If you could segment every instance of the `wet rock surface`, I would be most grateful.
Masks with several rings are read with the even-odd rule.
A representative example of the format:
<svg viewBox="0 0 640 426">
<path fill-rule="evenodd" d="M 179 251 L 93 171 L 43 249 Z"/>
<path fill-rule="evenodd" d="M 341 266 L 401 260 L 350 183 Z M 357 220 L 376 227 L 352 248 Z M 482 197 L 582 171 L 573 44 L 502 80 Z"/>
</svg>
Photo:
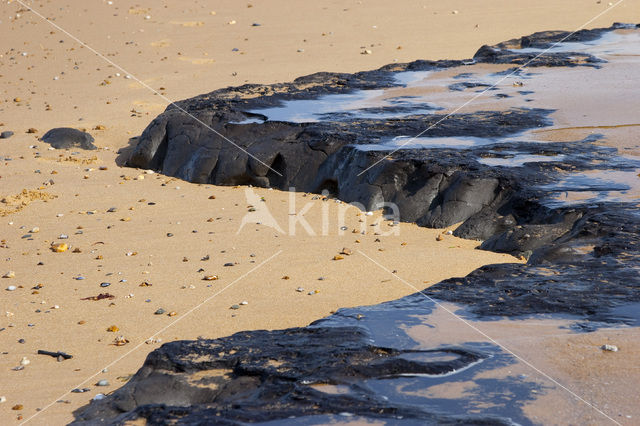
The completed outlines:
<svg viewBox="0 0 640 426">
<path fill-rule="evenodd" d="M 143 417 L 153 424 L 190 424 L 214 419 L 221 424 L 240 424 L 244 422 L 259 422 L 311 415 L 339 414 L 423 423 L 454 424 L 509 424 L 506 418 L 492 415 L 466 416 L 451 416 L 434 413 L 416 406 L 395 403 L 383 398 L 363 382 L 369 380 L 390 380 L 404 376 L 422 375 L 437 376 L 463 370 L 488 358 L 489 352 L 452 347 L 429 350 L 396 349 L 371 345 L 370 335 L 361 327 L 325 327 L 319 326 L 275 331 L 242 332 L 223 339 L 174 342 L 166 344 L 149 355 L 143 367 L 129 383 L 106 399 L 95 403 L 79 415 L 77 424 L 84 424 L 83 419 L 92 419 L 94 424 L 105 418 L 116 424 Z M 344 392 L 336 395 L 322 391 L 322 385 L 342 388 Z"/>
<path fill-rule="evenodd" d="M 89 133 L 79 130 L 71 128 L 55 128 L 48 131 L 41 139 L 44 142 L 50 144 L 53 148 L 60 149 L 81 148 L 79 149 L 92 150 L 97 149 L 93 143 L 94 139 Z"/>
<path fill-rule="evenodd" d="M 637 173 L 637 161 L 601 144 L 598 133 L 578 141 L 542 144 L 519 137 L 524 131 L 550 125 L 551 110 L 516 108 L 499 111 L 454 112 L 443 121 L 436 105 L 419 105 L 419 113 L 409 116 L 403 104 L 390 105 L 380 110 L 362 109 L 319 114 L 320 120 L 278 121 L 261 112 L 288 102 L 400 86 L 399 73 L 441 70 L 473 63 L 511 64 L 538 67 L 601 67 L 606 61 L 589 53 L 557 50 L 544 53 L 529 50 L 550 48 L 569 33 L 544 32 L 480 49 L 471 61 L 418 61 L 355 74 L 320 73 L 272 86 L 250 85 L 220 90 L 172 105 L 146 128 L 127 159 L 128 165 L 154 170 L 194 182 L 224 185 L 247 184 L 315 192 L 328 190 L 343 201 L 359 203 L 366 210 L 384 207 L 384 201 L 397 204 L 401 220 L 431 227 L 445 227 L 462 222 L 455 235 L 484 241 L 482 248 L 525 256 L 527 264 L 490 265 L 479 269 L 466 277 L 443 281 L 414 296 L 369 308 L 368 326 L 363 326 L 353 310 L 343 310 L 306 328 L 240 333 L 223 339 L 168 343 L 149 355 L 143 367 L 124 388 L 76 413 L 79 422 L 120 424 L 141 417 L 154 424 L 215 422 L 225 425 L 286 419 L 295 416 L 328 423 L 342 415 L 360 419 L 386 419 L 393 422 L 453 424 L 532 424 L 520 408 L 532 395 L 533 384 L 500 380 L 500 386 L 509 388 L 512 399 L 484 411 L 466 400 L 415 399 L 411 397 L 385 398 L 405 375 L 442 375 L 443 382 L 458 382 L 478 373 L 474 364 L 492 370 L 508 364 L 500 350 L 468 344 L 424 350 L 402 337 L 405 325 L 433 308 L 433 299 L 463 304 L 465 318 L 523 317 L 539 314 L 572 316 L 577 331 L 591 331 L 608 324 L 638 325 L 638 316 L 625 308 L 640 303 L 639 217 L 636 204 L 605 199 L 587 203 L 558 202 L 557 193 L 575 191 L 565 178 L 574 174 L 610 171 Z M 429 146 L 389 149 L 389 141 L 420 132 L 429 127 L 429 138 L 482 138 L 482 142 L 455 147 Z M 635 27 L 617 25 L 612 28 L 576 32 L 566 42 L 592 42 L 613 29 Z M 448 89 L 452 92 L 487 89 L 481 82 L 463 81 Z M 617 182 L 603 182 L 596 189 L 604 193 L 621 191 Z M 340 393 L 318 392 L 318 384 L 344 387 Z M 492 392 L 482 387 L 468 397 L 476 402 Z M 473 407 L 477 417 L 463 417 Z M 517 77 L 527 78 L 526 71 L 517 71 Z M 403 323 L 388 320 L 402 315 Z"/>
</svg>

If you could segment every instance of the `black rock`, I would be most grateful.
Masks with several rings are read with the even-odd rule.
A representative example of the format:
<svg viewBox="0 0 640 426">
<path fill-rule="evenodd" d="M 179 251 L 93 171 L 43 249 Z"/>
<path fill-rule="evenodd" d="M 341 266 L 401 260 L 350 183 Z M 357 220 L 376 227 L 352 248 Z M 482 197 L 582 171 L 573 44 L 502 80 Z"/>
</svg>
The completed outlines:
<svg viewBox="0 0 640 426">
<path fill-rule="evenodd" d="M 4 131 L 0 133 L 0 139 L 7 139 L 14 135 L 14 132 L 12 131 Z"/>
<path fill-rule="evenodd" d="M 78 148 L 88 150 L 94 150 L 98 148 L 93 144 L 94 138 L 89 133 L 71 128 L 55 128 L 48 131 L 41 139 L 43 141 L 50 144 L 53 147 L 57 149 L 63 149 Z"/>
<path fill-rule="evenodd" d="M 224 339 L 170 342 L 150 353 L 143 366 L 127 384 L 104 399 L 76 411 L 76 424 L 124 424 L 127 420 L 144 418 L 153 424 L 167 424 L 174 420 L 184 424 L 261 422 L 310 415 L 350 413 L 361 417 L 393 420 L 401 418 L 418 423 L 441 424 L 509 424 L 508 420 L 493 416 L 446 416 L 418 405 L 395 403 L 384 399 L 373 390 L 359 384 L 366 380 L 387 379 L 404 375 L 438 375 L 463 369 L 486 358 L 487 354 L 463 348 L 447 347 L 430 350 L 406 350 L 371 345 L 367 333 L 357 327 L 317 327 L 269 331 L 240 332 Z M 317 391 L 311 385 L 328 383 L 353 389 L 349 395 L 334 395 Z M 194 375 L 204 378 L 193 382 Z"/>
<path fill-rule="evenodd" d="M 431 405 L 383 398 L 376 388 L 383 379 L 455 371 L 493 357 L 464 347 L 425 350 L 397 339 L 408 324 L 392 320 L 400 310 L 419 324 L 421 314 L 438 299 L 466 305 L 460 314 L 477 318 L 550 314 L 568 315 L 582 322 L 571 326 L 585 333 L 607 324 L 640 324 L 636 306 L 640 299 L 640 214 L 635 203 L 607 201 L 572 206 L 552 203 L 553 188 L 563 174 L 604 170 L 632 171 L 639 165 L 598 144 L 598 135 L 574 142 L 510 142 L 506 137 L 549 124 L 550 110 L 517 108 L 510 110 L 452 114 L 445 120 L 426 105 L 418 105 L 420 112 L 395 118 L 360 118 L 349 113 L 326 114 L 319 122 L 271 121 L 254 111 L 295 100 L 308 100 L 331 94 L 349 94 L 359 90 L 402 86 L 395 77 L 397 72 L 440 70 L 475 62 L 536 66 L 601 67 L 603 60 L 582 52 L 530 53 L 517 50 L 530 47 L 544 49 L 565 38 L 569 41 L 592 41 L 611 29 L 635 27 L 617 25 L 608 29 L 540 33 L 479 49 L 472 61 L 417 61 L 354 74 L 319 73 L 272 86 L 252 85 L 223 89 L 173 104 L 149 124 L 128 157 L 128 166 L 150 169 L 193 182 L 226 185 L 246 184 L 319 193 L 325 189 L 344 202 L 352 202 L 369 211 L 390 201 L 399 207 L 400 220 L 431 227 L 447 227 L 463 221 L 453 234 L 483 241 L 482 248 L 527 257 L 527 264 L 486 265 L 466 277 L 446 280 L 415 295 L 369 309 L 381 309 L 376 329 L 390 340 L 384 346 L 358 326 L 376 315 L 339 312 L 306 328 L 246 332 L 215 340 L 169 342 L 149 355 L 143 367 L 122 389 L 75 412 L 78 422 L 120 424 L 138 418 L 153 424 L 237 424 L 346 413 L 369 420 L 423 424 L 502 424 L 516 419 L 466 414 L 482 405 L 456 406 L 458 411 L 439 411 Z M 499 143 L 464 148 L 403 149 L 390 156 L 388 151 L 366 148 L 386 138 L 415 134 L 431 128 L 429 136 L 501 138 Z M 484 159 L 508 160 L 518 155 L 544 158 L 518 167 L 489 166 Z M 482 83 L 465 81 L 473 75 L 460 72 L 452 90 L 482 90 Z M 319 392 L 312 386 L 319 383 L 347 387 L 348 393 Z M 390 111 L 410 114 L 402 104 L 364 112 L 373 115 Z M 620 191 L 620 187 L 604 182 L 597 191 Z M 431 353 L 445 356 L 436 361 L 415 361 Z M 527 392 L 509 406 L 521 406 L 532 393 Z M 503 73 L 529 77 L 514 68 Z M 521 412 L 519 420 L 530 422 Z"/>
</svg>

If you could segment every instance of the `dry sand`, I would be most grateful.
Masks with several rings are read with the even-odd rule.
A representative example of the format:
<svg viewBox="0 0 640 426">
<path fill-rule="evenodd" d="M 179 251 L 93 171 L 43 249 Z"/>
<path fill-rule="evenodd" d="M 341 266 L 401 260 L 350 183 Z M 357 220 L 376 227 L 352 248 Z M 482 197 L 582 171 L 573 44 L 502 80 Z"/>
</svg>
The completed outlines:
<svg viewBox="0 0 640 426">
<path fill-rule="evenodd" d="M 0 274 L 14 270 L 15 278 L 1 279 L 0 394 L 8 400 L 0 405 L 0 424 L 16 424 L 45 409 L 30 422 L 37 424 L 63 424 L 72 420 L 72 411 L 88 402 L 96 393 L 112 391 L 138 369 L 147 354 L 162 342 L 143 343 L 150 337 L 168 340 L 223 336 L 240 330 L 302 326 L 340 307 L 372 304 L 410 294 L 416 290 L 398 282 L 360 253 L 366 254 L 421 289 L 447 277 L 464 275 L 483 264 L 516 261 L 513 257 L 474 250 L 476 243 L 447 236 L 437 243 L 438 232 L 404 224 L 392 228 L 377 215 L 365 216 L 353 208 L 343 213 L 348 231 L 340 235 L 341 204 L 295 193 L 295 213 L 310 205 L 305 217 L 315 236 L 298 224 L 295 236 L 289 235 L 290 194 L 257 188 L 249 200 L 245 189 L 191 184 L 116 166 L 116 153 L 168 104 L 152 88 L 174 101 L 229 85 L 286 81 L 316 71 L 352 72 L 415 59 L 470 58 L 478 47 L 546 29 L 576 29 L 609 7 L 605 1 L 498 1 L 490 3 L 473 1 L 389 3 L 385 1 L 254 2 L 220 1 L 216 3 L 87 1 L 33 2 L 36 11 L 54 22 L 49 24 L 15 0 L 0 4 L 0 131 L 13 130 L 16 136 L 0 141 L 0 196 L 7 200 L 0 205 Z M 94 134 L 99 151 L 78 153 L 50 150 L 36 139 L 51 127 L 82 127 Z M 639 3 L 628 1 L 590 23 L 588 27 L 608 26 L 615 21 L 640 22 Z M 264 225 L 247 224 L 238 232 L 250 205 L 268 208 L 284 233 Z M 39 349 L 68 351 L 75 358 L 61 362 L 34 353 Z M 49 249 L 51 242 L 67 242 L 69 250 L 56 254 Z M 80 299 L 108 292 L 116 298 L 96 301 Z M 101 58 L 63 32 L 68 32 L 105 56 Z M 332 260 L 345 246 L 354 252 L 340 260 Z M 90 393 L 64 394 L 74 387 L 89 387 Z M 31 361 L 23 370 L 13 371 L 24 356 Z M 130 342 L 122 347 L 111 344 L 121 335 Z M 101 389 L 93 385 L 103 378 L 112 384 Z M 366 235 L 351 233 L 365 223 Z M 203 276 L 216 274 L 219 280 L 203 281 Z M 247 300 L 237 311 L 229 307 Z M 40 231 L 24 238 L 36 226 Z M 153 315 L 159 307 L 167 313 Z M 118 332 L 106 331 L 114 324 Z"/>
</svg>

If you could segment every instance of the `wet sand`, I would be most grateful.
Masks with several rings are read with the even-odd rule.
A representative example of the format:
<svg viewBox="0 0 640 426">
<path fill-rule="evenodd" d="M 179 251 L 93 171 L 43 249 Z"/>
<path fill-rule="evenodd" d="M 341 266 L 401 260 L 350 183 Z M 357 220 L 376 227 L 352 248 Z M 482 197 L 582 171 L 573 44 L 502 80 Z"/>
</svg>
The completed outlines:
<svg viewBox="0 0 640 426">
<path fill-rule="evenodd" d="M 574 29 L 606 9 L 606 4 L 571 2 L 499 2 L 491 12 L 478 2 L 462 1 L 445 5 L 396 5 L 390 14 L 386 2 L 311 3 L 291 8 L 288 2 L 255 3 L 219 2 L 213 10 L 209 5 L 141 1 L 134 8 L 116 1 L 91 4 L 77 1 L 36 5 L 38 13 L 52 20 L 58 29 L 14 1 L 0 5 L 0 131 L 14 130 L 15 136 L 0 141 L 0 217 L 1 275 L 13 270 L 15 277 L 1 279 L 0 384 L 0 418 L 9 425 L 33 417 L 33 424 L 63 424 L 72 420 L 72 412 L 98 393 L 113 390 L 139 368 L 147 353 L 163 342 L 176 339 L 213 338 L 248 329 L 270 329 L 304 325 L 340 307 L 373 304 L 414 293 L 415 289 L 394 281 L 358 252 L 366 253 L 420 289 L 450 276 L 461 276 L 484 264 L 518 261 L 509 256 L 473 250 L 478 243 L 445 235 L 443 241 L 435 241 L 442 232 L 404 224 L 394 229 L 377 215 L 365 216 L 353 208 L 344 213 L 346 231 L 340 235 L 341 204 L 295 193 L 295 213 L 310 205 L 305 215 L 314 237 L 298 223 L 295 236 L 289 235 L 290 194 L 258 188 L 248 200 L 245 188 L 202 186 L 116 166 L 117 153 L 168 105 L 166 99 L 177 100 L 229 85 L 288 81 L 300 75 L 321 71 L 353 72 L 399 61 L 471 57 L 478 47 L 545 29 Z M 88 129 L 96 139 L 97 151 L 53 151 L 37 140 L 49 128 L 64 126 Z M 588 27 L 607 26 L 616 21 L 640 21 L 638 5 L 624 2 Z M 249 222 L 238 232 L 244 216 L 263 202 L 284 231 Z M 68 352 L 75 358 L 61 362 L 34 353 L 39 349 Z M 101 58 L 66 35 L 65 30 L 105 56 Z M 69 244 L 61 254 L 49 250 L 52 242 Z M 115 296 L 100 300 L 83 300 L 103 293 Z M 88 393 L 67 394 L 72 388 L 90 388 Z M 113 344 L 120 335 L 130 342 L 120 347 Z M 354 253 L 332 260 L 345 247 Z M 218 281 L 203 281 L 205 275 L 218 275 Z M 15 372 L 24 356 L 31 362 Z M 365 224 L 366 235 L 353 232 Z M 93 386 L 105 378 L 110 386 Z"/>
</svg>

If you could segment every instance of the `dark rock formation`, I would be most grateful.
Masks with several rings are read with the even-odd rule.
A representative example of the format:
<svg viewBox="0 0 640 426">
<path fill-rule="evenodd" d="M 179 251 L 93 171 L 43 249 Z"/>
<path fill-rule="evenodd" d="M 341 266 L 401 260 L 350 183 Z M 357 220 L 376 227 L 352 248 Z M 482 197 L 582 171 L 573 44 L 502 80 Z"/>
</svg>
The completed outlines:
<svg viewBox="0 0 640 426">
<path fill-rule="evenodd" d="M 364 320 L 350 308 L 302 329 L 246 332 L 220 339 L 168 343 L 150 354 L 141 370 L 126 385 L 108 397 L 76 412 L 78 422 L 120 424 L 142 418 L 153 424 L 236 424 L 306 418 L 326 424 L 346 416 L 412 424 L 530 424 L 520 407 L 533 396 L 531 383 L 502 378 L 493 384 L 474 375 L 509 365 L 500 349 L 465 345 L 421 350 L 403 331 L 420 322 L 433 306 L 433 298 L 464 304 L 468 319 L 554 314 L 578 319 L 575 328 L 585 332 L 609 323 L 639 324 L 640 315 L 632 310 L 640 301 L 640 215 L 635 204 L 609 201 L 573 205 L 555 202 L 553 195 L 572 188 L 560 176 L 605 170 L 636 171 L 639 163 L 619 156 L 615 150 L 598 145 L 599 135 L 573 142 L 542 144 L 513 137 L 527 130 L 548 125 L 550 110 L 518 109 L 452 114 L 444 120 L 433 105 L 421 103 L 408 110 L 402 100 L 384 107 L 324 113 L 319 121 L 300 122 L 272 121 L 260 112 L 293 101 L 399 86 L 398 72 L 436 70 L 480 62 L 535 66 L 601 67 L 603 60 L 587 53 L 522 51 L 518 49 L 545 49 L 560 41 L 593 41 L 611 29 L 634 27 L 617 25 L 611 28 L 576 32 L 544 32 L 480 49 L 471 61 L 418 61 L 355 74 L 320 73 L 272 86 L 250 85 L 220 90 L 172 105 L 146 128 L 128 159 L 128 165 L 151 169 L 194 182 L 226 185 L 247 184 L 316 192 L 326 189 L 344 201 L 360 203 L 366 209 L 382 208 L 387 201 L 398 206 L 401 220 L 439 228 L 462 222 L 455 235 L 482 240 L 482 248 L 528 257 L 528 263 L 484 266 L 466 277 L 447 280 L 404 299 L 367 308 Z M 430 137 L 483 138 L 459 149 L 440 147 L 404 149 L 391 153 L 383 144 L 396 137 L 418 134 L 428 127 Z M 467 400 L 409 396 L 401 392 L 410 376 L 416 392 L 437 383 L 474 381 L 478 388 Z M 451 91 L 476 90 L 485 86 L 468 73 L 459 73 Z M 599 190 L 621 190 L 616 182 L 597 183 Z M 321 384 L 341 387 L 341 392 L 322 392 Z M 528 79 L 527 72 L 513 68 L 519 78 Z M 520 161 L 518 168 L 501 166 Z M 592 189 L 581 183 L 580 191 Z"/>
<path fill-rule="evenodd" d="M 94 138 L 89 133 L 71 128 L 55 128 L 48 131 L 41 139 L 42 141 L 47 143 L 57 149 L 65 149 L 78 148 L 86 150 L 94 150 L 98 148 L 93 144 Z"/>
<path fill-rule="evenodd" d="M 153 424 L 199 424 L 205 419 L 221 424 L 240 424 L 244 422 L 258 422 L 312 415 L 348 413 L 352 416 L 370 417 L 393 420 L 404 419 L 418 423 L 489 425 L 494 424 L 510 424 L 507 419 L 491 416 L 450 416 L 433 412 L 415 405 L 393 403 L 362 384 L 366 380 L 390 380 L 401 376 L 447 374 L 462 370 L 487 358 L 487 353 L 453 347 L 428 350 L 407 350 L 379 347 L 368 343 L 370 336 L 360 327 L 310 327 L 268 332 L 260 331 L 237 333 L 225 339 L 171 342 L 151 353 L 142 368 L 128 383 L 105 400 L 97 402 L 77 415 L 78 424 L 91 419 L 93 424 L 100 423 L 99 418 L 122 425 L 127 420 L 145 418 Z M 346 393 L 336 394 L 322 392 L 322 385 L 342 386 Z"/>
</svg>

